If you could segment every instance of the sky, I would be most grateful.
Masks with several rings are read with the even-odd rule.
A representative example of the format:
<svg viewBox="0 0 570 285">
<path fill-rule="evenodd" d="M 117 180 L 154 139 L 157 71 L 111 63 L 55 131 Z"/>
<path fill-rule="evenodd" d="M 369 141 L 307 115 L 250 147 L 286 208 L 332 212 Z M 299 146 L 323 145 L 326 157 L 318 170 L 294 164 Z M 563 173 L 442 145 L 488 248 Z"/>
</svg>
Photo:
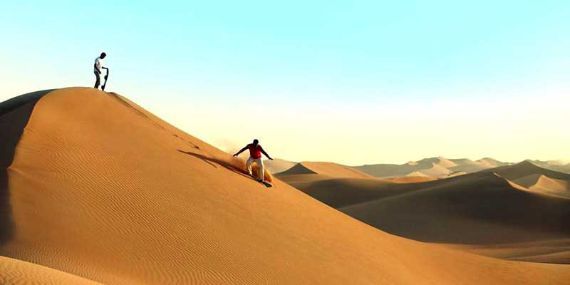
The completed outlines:
<svg viewBox="0 0 570 285">
<path fill-rule="evenodd" d="M 183 130 L 226 151 L 234 151 L 257 137 L 272 156 L 295 161 L 332 161 L 352 165 L 379 163 L 399 163 L 434 156 L 476 159 L 486 157 L 515 162 L 529 158 L 547 160 L 570 160 L 570 1 L 358 1 L 102 1 L 32 1 L 3 2 L 0 14 L 0 65 L 0 101 L 35 90 L 74 86 L 93 86 L 93 60 L 104 50 L 108 55 L 106 63 L 112 72 L 107 89 L 123 95 Z"/>
</svg>

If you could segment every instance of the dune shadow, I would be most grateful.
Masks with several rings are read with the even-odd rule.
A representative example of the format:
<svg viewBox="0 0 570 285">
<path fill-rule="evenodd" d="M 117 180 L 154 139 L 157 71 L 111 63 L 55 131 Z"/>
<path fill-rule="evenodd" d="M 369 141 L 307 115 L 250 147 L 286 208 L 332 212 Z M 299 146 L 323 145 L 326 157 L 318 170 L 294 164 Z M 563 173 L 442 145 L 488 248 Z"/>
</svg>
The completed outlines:
<svg viewBox="0 0 570 285">
<path fill-rule="evenodd" d="M 15 97 L 0 104 L 0 245 L 8 241 L 13 237 L 14 225 L 12 218 L 12 210 L 10 200 L 8 169 L 12 163 L 15 155 L 16 148 L 18 144 L 35 106 L 41 97 L 53 90 L 43 90 Z"/>
</svg>

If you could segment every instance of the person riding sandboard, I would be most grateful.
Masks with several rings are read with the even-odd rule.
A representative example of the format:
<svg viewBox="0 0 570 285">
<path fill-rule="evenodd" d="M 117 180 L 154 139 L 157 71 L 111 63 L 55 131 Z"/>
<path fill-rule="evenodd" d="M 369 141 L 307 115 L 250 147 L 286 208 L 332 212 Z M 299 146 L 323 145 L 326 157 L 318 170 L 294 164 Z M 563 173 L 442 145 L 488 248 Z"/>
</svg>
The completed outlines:
<svg viewBox="0 0 570 285">
<path fill-rule="evenodd" d="M 103 84 L 102 88 L 103 92 L 104 90 L 108 76 L 109 69 L 105 66 L 104 67 L 103 61 L 106 57 L 106 53 L 102 52 L 99 57 L 98 56 L 95 60 L 94 67 L 94 72 L 96 79 L 95 85 L 94 88 L 98 89 L 101 83 L 101 77 L 103 68 L 107 71 L 107 75 L 105 77 L 105 84 Z"/>
<path fill-rule="evenodd" d="M 254 139 L 253 142 L 247 145 L 235 154 L 234 155 L 236 158 L 240 154 L 246 150 L 249 150 L 250 156 L 247 161 L 246 166 L 248 172 L 253 178 L 252 165 L 254 163 L 256 163 L 258 167 L 258 178 L 255 180 L 267 186 L 272 184 L 270 184 L 264 180 L 264 167 L 262 159 L 262 154 L 266 156 L 269 160 L 273 160 L 270 155 L 266 153 L 262 147 L 257 139 Z"/>
</svg>

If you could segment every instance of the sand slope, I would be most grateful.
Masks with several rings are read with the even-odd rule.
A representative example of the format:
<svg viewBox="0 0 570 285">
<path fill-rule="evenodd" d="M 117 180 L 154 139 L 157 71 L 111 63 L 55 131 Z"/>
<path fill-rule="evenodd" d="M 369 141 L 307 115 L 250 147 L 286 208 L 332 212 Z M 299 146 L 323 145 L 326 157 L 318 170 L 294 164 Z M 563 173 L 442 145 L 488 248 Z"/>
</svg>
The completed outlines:
<svg viewBox="0 0 570 285">
<path fill-rule="evenodd" d="M 570 236 L 570 228 L 568 224 L 570 217 L 570 201 L 563 199 L 521 191 L 511 186 L 509 182 L 491 172 L 482 172 L 433 182 L 411 184 L 416 190 L 404 195 L 399 195 L 393 198 L 374 200 L 341 209 L 346 213 L 383 230 L 403 236 L 425 241 L 450 243 L 485 244 L 506 243 L 565 238 Z"/>
<path fill-rule="evenodd" d="M 496 173 L 505 178 L 509 180 L 514 181 L 518 179 L 532 175 L 538 174 L 547 176 L 551 178 L 563 180 L 570 180 L 570 174 L 563 173 L 548 169 L 542 168 L 531 162 L 527 160 L 517 164 L 513 165 L 504 166 L 489 170 Z"/>
<path fill-rule="evenodd" d="M 294 162 L 289 161 L 281 159 L 276 159 L 272 160 L 266 160 L 264 161 L 264 165 L 271 173 L 276 174 L 287 170 L 296 165 L 296 163 Z"/>
<path fill-rule="evenodd" d="M 549 161 L 531 160 L 531 162 L 541 167 L 556 171 L 565 173 L 570 174 L 570 163 L 561 161 Z"/>
<path fill-rule="evenodd" d="M 513 243 L 486 245 L 452 245 L 452 247 L 459 249 L 464 250 L 483 255 L 506 259 L 533 262 L 553 263 L 564 264 L 570 264 L 570 238 L 565 239 L 544 240 L 531 242 Z"/>
<path fill-rule="evenodd" d="M 331 178 L 375 178 L 370 175 L 351 167 L 329 162 L 301 162 L 286 171 L 279 173 L 282 175 L 310 174 L 317 174 Z"/>
<path fill-rule="evenodd" d="M 14 259 L 0 256 L 0 284 L 68 284 L 72 285 L 77 284 L 99 284 L 99 283 L 70 274 L 35 264 Z"/>
<path fill-rule="evenodd" d="M 365 225 L 316 201 L 303 193 L 279 181 L 269 190 L 236 170 L 242 162 L 211 146 L 168 125 L 126 100 L 87 88 L 72 88 L 51 92 L 36 103 L 16 147 L 1 194 L 10 203 L 3 203 L 0 218 L 4 238 L 0 244 L 0 255 L 40 265 L 104 283 L 125 284 L 434 284 L 561 284 L 570 279 L 569 267 L 502 261 L 450 250 L 389 235 Z M 0 116 L 0 129 L 14 126 L 15 120 L 26 121 L 27 107 L 22 106 Z M 4 265 L 3 276 L 18 276 L 19 266 Z M 27 283 L 36 277 L 26 276 L 22 279 L 9 279 L 9 283 Z M 2 150 L 12 146 L 1 140 Z M 1 129 L 2 135 L 11 133 Z"/>
<path fill-rule="evenodd" d="M 524 177 L 513 180 L 512 183 L 519 186 L 524 190 L 536 193 L 553 196 L 557 197 L 570 199 L 570 180 L 563 180 L 559 179 L 551 178 L 545 175 L 537 174 L 532 174 Z"/>
</svg>

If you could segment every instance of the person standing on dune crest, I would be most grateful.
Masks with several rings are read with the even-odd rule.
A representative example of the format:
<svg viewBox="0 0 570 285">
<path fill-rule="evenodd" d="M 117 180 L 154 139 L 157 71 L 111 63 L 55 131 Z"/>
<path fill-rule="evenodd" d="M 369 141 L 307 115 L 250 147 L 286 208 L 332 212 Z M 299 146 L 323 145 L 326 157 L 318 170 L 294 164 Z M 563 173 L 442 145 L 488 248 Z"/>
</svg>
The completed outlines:
<svg viewBox="0 0 570 285">
<path fill-rule="evenodd" d="M 262 154 L 264 154 L 268 159 L 273 160 L 265 151 L 259 143 L 258 139 L 254 139 L 253 142 L 247 145 L 235 154 L 236 157 L 240 154 L 246 150 L 249 150 L 250 156 L 247 161 L 246 166 L 249 174 L 253 177 L 252 168 L 252 163 L 256 163 L 259 169 L 258 174 L 258 179 L 255 179 L 259 182 L 264 182 L 264 167 L 262 159 Z"/>
<path fill-rule="evenodd" d="M 108 68 L 103 65 L 103 60 L 106 56 L 106 52 L 102 52 L 99 57 L 98 56 L 95 60 L 94 67 L 94 73 L 96 77 L 96 80 L 94 88 L 98 89 L 101 83 L 102 68 L 108 70 Z"/>
</svg>

